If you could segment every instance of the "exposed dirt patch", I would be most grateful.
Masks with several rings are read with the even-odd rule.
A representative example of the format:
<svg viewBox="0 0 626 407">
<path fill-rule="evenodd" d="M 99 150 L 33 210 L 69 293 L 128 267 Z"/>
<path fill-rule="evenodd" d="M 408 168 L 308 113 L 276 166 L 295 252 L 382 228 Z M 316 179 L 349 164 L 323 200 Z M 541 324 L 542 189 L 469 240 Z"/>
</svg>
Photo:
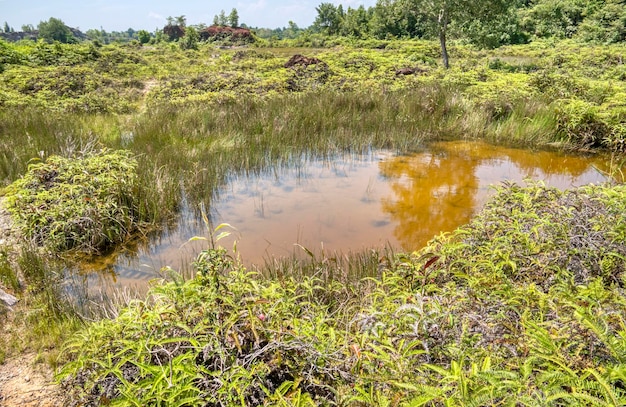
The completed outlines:
<svg viewBox="0 0 626 407">
<path fill-rule="evenodd" d="M 150 79 L 145 82 L 144 85 L 142 92 L 144 96 L 145 95 L 148 94 L 151 90 L 159 84 L 158 80 L 154 79 Z"/>
<path fill-rule="evenodd" d="M 289 59 L 284 65 L 285 68 L 292 68 L 298 66 L 302 66 L 306 67 L 310 65 L 315 65 L 319 64 L 327 67 L 327 64 L 319 59 L 314 57 L 308 57 L 298 54 L 296 54 Z"/>
<path fill-rule="evenodd" d="M 0 365 L 0 407 L 12 407 L 16 406 L 23 407 L 60 407 L 65 405 L 60 389 L 53 381 L 53 374 L 50 368 L 43 364 L 35 364 L 35 354 L 31 353 L 7 360 L 4 364 Z"/>
</svg>

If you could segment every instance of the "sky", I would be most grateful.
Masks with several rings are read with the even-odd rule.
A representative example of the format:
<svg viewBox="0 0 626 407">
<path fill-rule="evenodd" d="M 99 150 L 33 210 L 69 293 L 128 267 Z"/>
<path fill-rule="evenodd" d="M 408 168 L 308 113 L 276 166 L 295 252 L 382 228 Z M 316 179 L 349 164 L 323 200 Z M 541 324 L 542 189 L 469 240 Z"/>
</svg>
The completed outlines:
<svg viewBox="0 0 626 407">
<path fill-rule="evenodd" d="M 173 0 L 84 0 L 80 1 L 42 0 L 0 0 L 0 25 L 6 22 L 18 32 L 23 25 L 30 24 L 36 27 L 41 21 L 46 21 L 51 17 L 59 18 L 67 25 L 85 32 L 89 29 L 104 29 L 108 31 L 126 31 L 129 27 L 138 30 L 143 29 L 151 32 L 166 25 L 166 17 L 186 16 L 187 24 L 204 23 L 210 25 L 215 17 L 222 9 L 228 15 L 234 7 L 238 10 L 239 22 L 251 27 L 274 28 L 287 27 L 289 21 L 294 21 L 301 29 L 311 25 L 317 14 L 315 8 L 324 2 L 355 8 L 363 4 L 366 8 L 375 5 L 376 0 L 250 0 L 232 1 L 188 0 L 177 1 Z"/>
</svg>

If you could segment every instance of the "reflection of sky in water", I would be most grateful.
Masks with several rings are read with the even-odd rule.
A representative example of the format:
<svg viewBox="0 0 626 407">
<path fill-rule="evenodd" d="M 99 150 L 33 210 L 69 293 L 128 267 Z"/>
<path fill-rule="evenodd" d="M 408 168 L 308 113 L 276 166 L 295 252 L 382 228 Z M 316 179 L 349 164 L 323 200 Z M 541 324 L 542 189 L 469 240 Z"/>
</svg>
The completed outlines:
<svg viewBox="0 0 626 407">
<path fill-rule="evenodd" d="M 552 153 L 494 147 L 483 143 L 461 141 L 434 144 L 430 150 L 417 154 L 396 156 L 386 151 L 375 151 L 363 156 L 353 155 L 338 158 L 332 161 L 304 161 L 297 168 L 272 170 L 259 176 L 243 177 L 232 176 L 228 184 L 222 189 L 209 212 L 214 226 L 224 222 L 237 229 L 219 244 L 230 249 L 236 239 L 239 253 L 245 264 L 260 263 L 272 257 L 287 256 L 299 251 L 297 243 L 315 252 L 354 251 L 389 244 L 409 250 L 417 249 L 441 231 L 451 231 L 471 218 L 493 192 L 490 186 L 507 180 L 522 184 L 525 178 L 542 179 L 546 184 L 563 189 L 585 184 L 602 182 L 604 178 L 592 165 L 602 165 L 602 159 L 589 159 Z M 196 254 L 206 246 L 206 242 L 187 242 L 194 236 L 208 236 L 207 227 L 187 210 L 183 212 L 178 228 L 165 234 L 134 257 L 120 255 L 109 264 L 110 274 L 116 275 L 117 285 L 127 285 L 153 278 L 164 265 L 179 270 L 190 264 Z M 112 279 L 105 274 L 90 279 Z"/>
<path fill-rule="evenodd" d="M 382 194 L 390 192 L 378 173 L 377 162 L 390 155 L 384 152 L 378 152 L 365 156 L 354 156 L 331 162 L 311 162 L 298 169 L 282 171 L 277 177 L 237 178 L 220 192 L 218 201 L 211 210 L 214 223 L 226 222 L 237 228 L 238 248 L 245 262 L 262 262 L 264 258 L 291 255 L 297 248 L 296 243 L 313 250 L 322 249 L 331 250 L 359 249 L 370 246 L 384 245 L 391 227 L 388 216 L 380 212 L 379 202 Z M 363 231 L 376 231 L 379 238 L 372 234 Z M 230 247 L 232 239 L 222 245 Z"/>
</svg>

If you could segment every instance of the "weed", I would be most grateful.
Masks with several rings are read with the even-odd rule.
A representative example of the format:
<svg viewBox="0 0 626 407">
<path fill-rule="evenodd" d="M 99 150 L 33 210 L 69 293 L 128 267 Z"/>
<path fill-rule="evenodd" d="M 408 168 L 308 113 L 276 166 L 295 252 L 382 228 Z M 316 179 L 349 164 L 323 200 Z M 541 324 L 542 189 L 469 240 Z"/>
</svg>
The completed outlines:
<svg viewBox="0 0 626 407">
<path fill-rule="evenodd" d="M 88 253 L 101 252 L 112 245 L 126 240 L 142 226 L 134 196 L 136 188 L 135 162 L 128 151 L 111 152 L 104 150 L 78 159 L 67 159 L 57 156 L 49 157 L 45 163 L 31 164 L 27 174 L 6 188 L 7 207 L 23 236 L 39 246 L 43 246 L 55 252 L 71 250 Z"/>
</svg>

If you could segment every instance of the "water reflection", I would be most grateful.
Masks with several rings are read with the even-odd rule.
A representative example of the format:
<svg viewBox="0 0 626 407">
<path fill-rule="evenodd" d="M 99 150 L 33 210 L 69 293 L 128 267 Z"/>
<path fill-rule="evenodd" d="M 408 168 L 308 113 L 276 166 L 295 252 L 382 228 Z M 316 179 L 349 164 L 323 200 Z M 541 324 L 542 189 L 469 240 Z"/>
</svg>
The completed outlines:
<svg viewBox="0 0 626 407">
<path fill-rule="evenodd" d="M 442 231 L 450 231 L 469 220 L 477 207 L 477 198 L 479 181 L 475 169 L 480 162 L 470 150 L 437 148 L 431 152 L 406 156 L 399 156 L 379 164 L 381 174 L 389 180 L 392 194 L 382 199 L 382 210 L 390 215 L 395 226 L 393 234 L 403 248 L 414 249 L 423 244 L 435 234 Z"/>
<path fill-rule="evenodd" d="M 474 213 L 482 207 L 490 194 L 490 186 L 506 181 L 521 183 L 528 179 L 541 180 L 547 185 L 565 189 L 590 183 L 597 183 L 605 180 L 604 175 L 596 169 L 606 166 L 606 160 L 600 157 L 586 157 L 546 151 L 533 151 L 493 146 L 482 142 L 456 141 L 432 144 L 425 153 L 398 156 L 379 163 L 381 174 L 389 180 L 393 194 L 382 199 L 382 209 L 391 216 L 396 226 L 393 233 L 401 247 L 409 250 L 422 246 L 437 233 L 451 231 L 468 222 Z"/>
<path fill-rule="evenodd" d="M 292 255 L 301 245 L 313 251 L 344 252 L 389 245 L 408 250 L 418 249 L 437 233 L 453 230 L 468 221 L 485 202 L 491 192 L 490 185 L 510 180 L 520 183 L 526 178 L 542 180 L 549 185 L 564 189 L 584 184 L 604 182 L 606 177 L 595 168 L 606 166 L 604 157 L 580 157 L 551 152 L 501 148 L 478 142 L 459 141 L 433 144 L 422 152 L 410 155 L 395 155 L 388 151 L 373 151 L 368 154 L 336 157 L 332 160 L 306 161 L 291 169 L 283 168 L 258 175 L 246 177 L 233 176 L 217 195 L 209 212 L 214 226 L 225 221 L 237 229 L 229 239 L 219 242 L 229 249 L 236 239 L 238 253 L 247 265 L 263 263 L 268 258 Z M 162 267 L 167 266 L 177 269 L 189 264 L 206 242 L 186 243 L 193 236 L 208 236 L 207 228 L 190 209 L 183 211 L 178 227 L 151 240 L 147 246 L 140 246 L 136 255 L 119 255 L 104 267 L 114 276 L 117 286 L 140 284 L 156 276 Z M 92 277 L 94 286 L 112 278 L 102 274 Z"/>
</svg>

